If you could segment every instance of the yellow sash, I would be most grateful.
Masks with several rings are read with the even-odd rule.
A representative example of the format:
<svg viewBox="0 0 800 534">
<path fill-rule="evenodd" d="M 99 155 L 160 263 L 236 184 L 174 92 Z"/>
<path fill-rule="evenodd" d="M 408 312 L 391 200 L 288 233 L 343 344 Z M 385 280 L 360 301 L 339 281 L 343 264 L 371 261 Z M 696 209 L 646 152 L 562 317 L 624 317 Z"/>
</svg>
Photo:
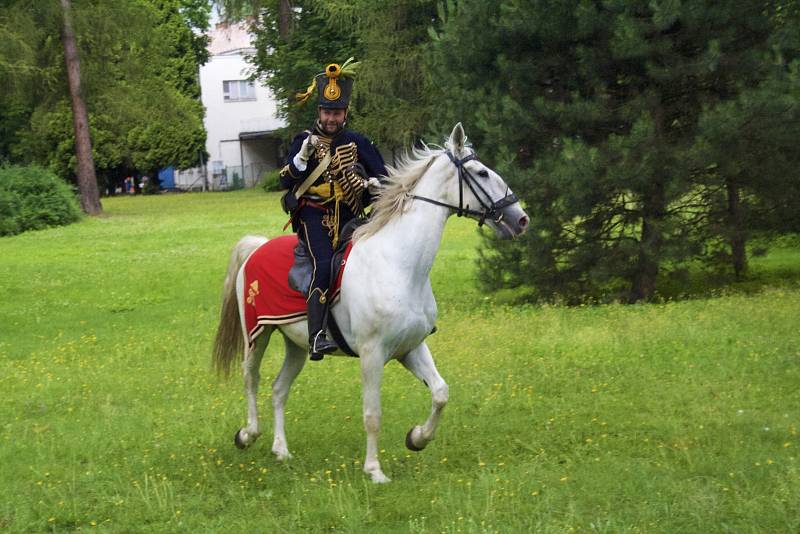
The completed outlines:
<svg viewBox="0 0 800 534">
<path fill-rule="evenodd" d="M 343 192 L 340 184 L 336 181 L 333 182 L 333 187 L 331 187 L 331 183 L 326 183 L 316 186 L 309 187 L 306 193 L 314 195 L 326 199 L 333 197 L 340 201 L 343 197 Z"/>
</svg>

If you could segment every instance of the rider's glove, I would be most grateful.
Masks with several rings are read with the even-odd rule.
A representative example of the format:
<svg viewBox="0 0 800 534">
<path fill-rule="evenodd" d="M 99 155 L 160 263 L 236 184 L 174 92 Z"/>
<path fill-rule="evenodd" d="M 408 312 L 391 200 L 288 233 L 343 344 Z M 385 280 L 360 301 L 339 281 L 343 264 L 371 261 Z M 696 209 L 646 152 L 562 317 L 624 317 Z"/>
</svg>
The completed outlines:
<svg viewBox="0 0 800 534">
<path fill-rule="evenodd" d="M 294 157 L 292 161 L 298 171 L 305 171 L 308 165 L 308 161 L 314 153 L 317 141 L 317 137 L 314 135 L 309 135 L 304 140 L 299 151 Z"/>
</svg>

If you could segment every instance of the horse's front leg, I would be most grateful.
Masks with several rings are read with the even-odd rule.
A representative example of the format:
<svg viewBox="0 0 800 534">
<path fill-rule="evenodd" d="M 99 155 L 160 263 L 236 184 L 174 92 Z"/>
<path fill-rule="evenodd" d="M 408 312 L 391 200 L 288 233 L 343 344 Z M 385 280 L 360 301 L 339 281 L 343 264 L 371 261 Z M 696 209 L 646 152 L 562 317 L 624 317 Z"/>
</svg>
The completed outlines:
<svg viewBox="0 0 800 534">
<path fill-rule="evenodd" d="M 378 483 L 385 483 L 391 480 L 382 472 L 378 458 L 378 441 L 381 419 L 381 385 L 384 362 L 374 351 L 367 354 L 362 354 L 360 360 L 361 366 L 363 393 L 363 412 L 364 424 L 367 436 L 366 456 L 363 469 L 370 475 L 373 482 Z"/>
<path fill-rule="evenodd" d="M 285 406 L 292 383 L 304 367 L 307 355 L 305 347 L 300 347 L 291 341 L 288 337 L 284 336 L 285 346 L 285 358 L 281 370 L 273 383 L 272 396 L 274 419 L 274 439 L 272 449 L 278 460 L 286 460 L 291 458 L 285 433 Z"/>
<path fill-rule="evenodd" d="M 449 391 L 447 385 L 438 372 L 431 354 L 426 344 L 424 342 L 400 360 L 405 367 L 428 386 L 432 395 L 432 410 L 430 415 L 423 425 L 413 427 L 406 436 L 406 447 L 413 451 L 419 451 L 425 448 L 430 441 L 434 439 L 435 434 L 441 414 L 448 401 Z"/>
<path fill-rule="evenodd" d="M 259 426 L 257 397 L 260 379 L 260 365 L 271 334 L 271 330 L 265 330 L 257 339 L 251 350 L 245 345 L 245 355 L 242 365 L 245 390 L 248 408 L 247 426 L 241 429 L 235 434 L 234 441 L 238 448 L 243 449 L 252 444 L 261 434 Z"/>
</svg>

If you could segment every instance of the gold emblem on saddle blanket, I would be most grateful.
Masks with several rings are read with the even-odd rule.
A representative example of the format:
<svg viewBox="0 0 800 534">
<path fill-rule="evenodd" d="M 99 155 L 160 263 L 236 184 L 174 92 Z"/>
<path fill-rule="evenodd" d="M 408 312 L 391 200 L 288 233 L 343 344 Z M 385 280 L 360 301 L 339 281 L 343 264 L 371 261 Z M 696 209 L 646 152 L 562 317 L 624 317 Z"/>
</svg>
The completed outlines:
<svg viewBox="0 0 800 534">
<path fill-rule="evenodd" d="M 248 296 L 246 300 L 247 303 L 255 307 L 255 300 L 256 296 L 260 294 L 259 287 L 259 280 L 255 280 L 249 285 L 248 292 Z"/>
</svg>

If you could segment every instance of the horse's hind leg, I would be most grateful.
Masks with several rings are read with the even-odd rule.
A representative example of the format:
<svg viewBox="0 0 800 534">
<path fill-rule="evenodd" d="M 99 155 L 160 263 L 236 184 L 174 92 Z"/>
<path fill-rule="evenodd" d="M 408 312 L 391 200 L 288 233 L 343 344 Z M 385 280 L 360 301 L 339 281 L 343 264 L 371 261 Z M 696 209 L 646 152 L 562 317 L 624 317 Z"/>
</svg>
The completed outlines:
<svg viewBox="0 0 800 534">
<path fill-rule="evenodd" d="M 406 447 L 413 451 L 419 451 L 425 448 L 430 441 L 434 439 L 440 416 L 448 400 L 448 386 L 438 372 L 429 349 L 425 343 L 421 344 L 399 361 L 411 372 L 428 386 L 432 395 L 432 410 L 430 415 L 423 425 L 413 427 L 406 436 Z"/>
<path fill-rule="evenodd" d="M 291 458 L 286 438 L 284 424 L 285 405 L 292 383 L 303 368 L 306 361 L 306 348 L 297 346 L 288 337 L 284 336 L 285 346 L 285 358 L 281 369 L 272 386 L 272 399 L 274 415 L 274 438 L 272 451 L 280 461 Z"/>
<path fill-rule="evenodd" d="M 237 447 L 244 449 L 253 443 L 261 434 L 259 427 L 257 397 L 260 378 L 260 365 L 272 331 L 272 327 L 268 327 L 256 340 L 252 350 L 245 346 L 245 357 L 242 365 L 244 382 L 248 408 L 248 422 L 246 427 L 241 429 L 236 433 L 234 441 Z"/>
</svg>

